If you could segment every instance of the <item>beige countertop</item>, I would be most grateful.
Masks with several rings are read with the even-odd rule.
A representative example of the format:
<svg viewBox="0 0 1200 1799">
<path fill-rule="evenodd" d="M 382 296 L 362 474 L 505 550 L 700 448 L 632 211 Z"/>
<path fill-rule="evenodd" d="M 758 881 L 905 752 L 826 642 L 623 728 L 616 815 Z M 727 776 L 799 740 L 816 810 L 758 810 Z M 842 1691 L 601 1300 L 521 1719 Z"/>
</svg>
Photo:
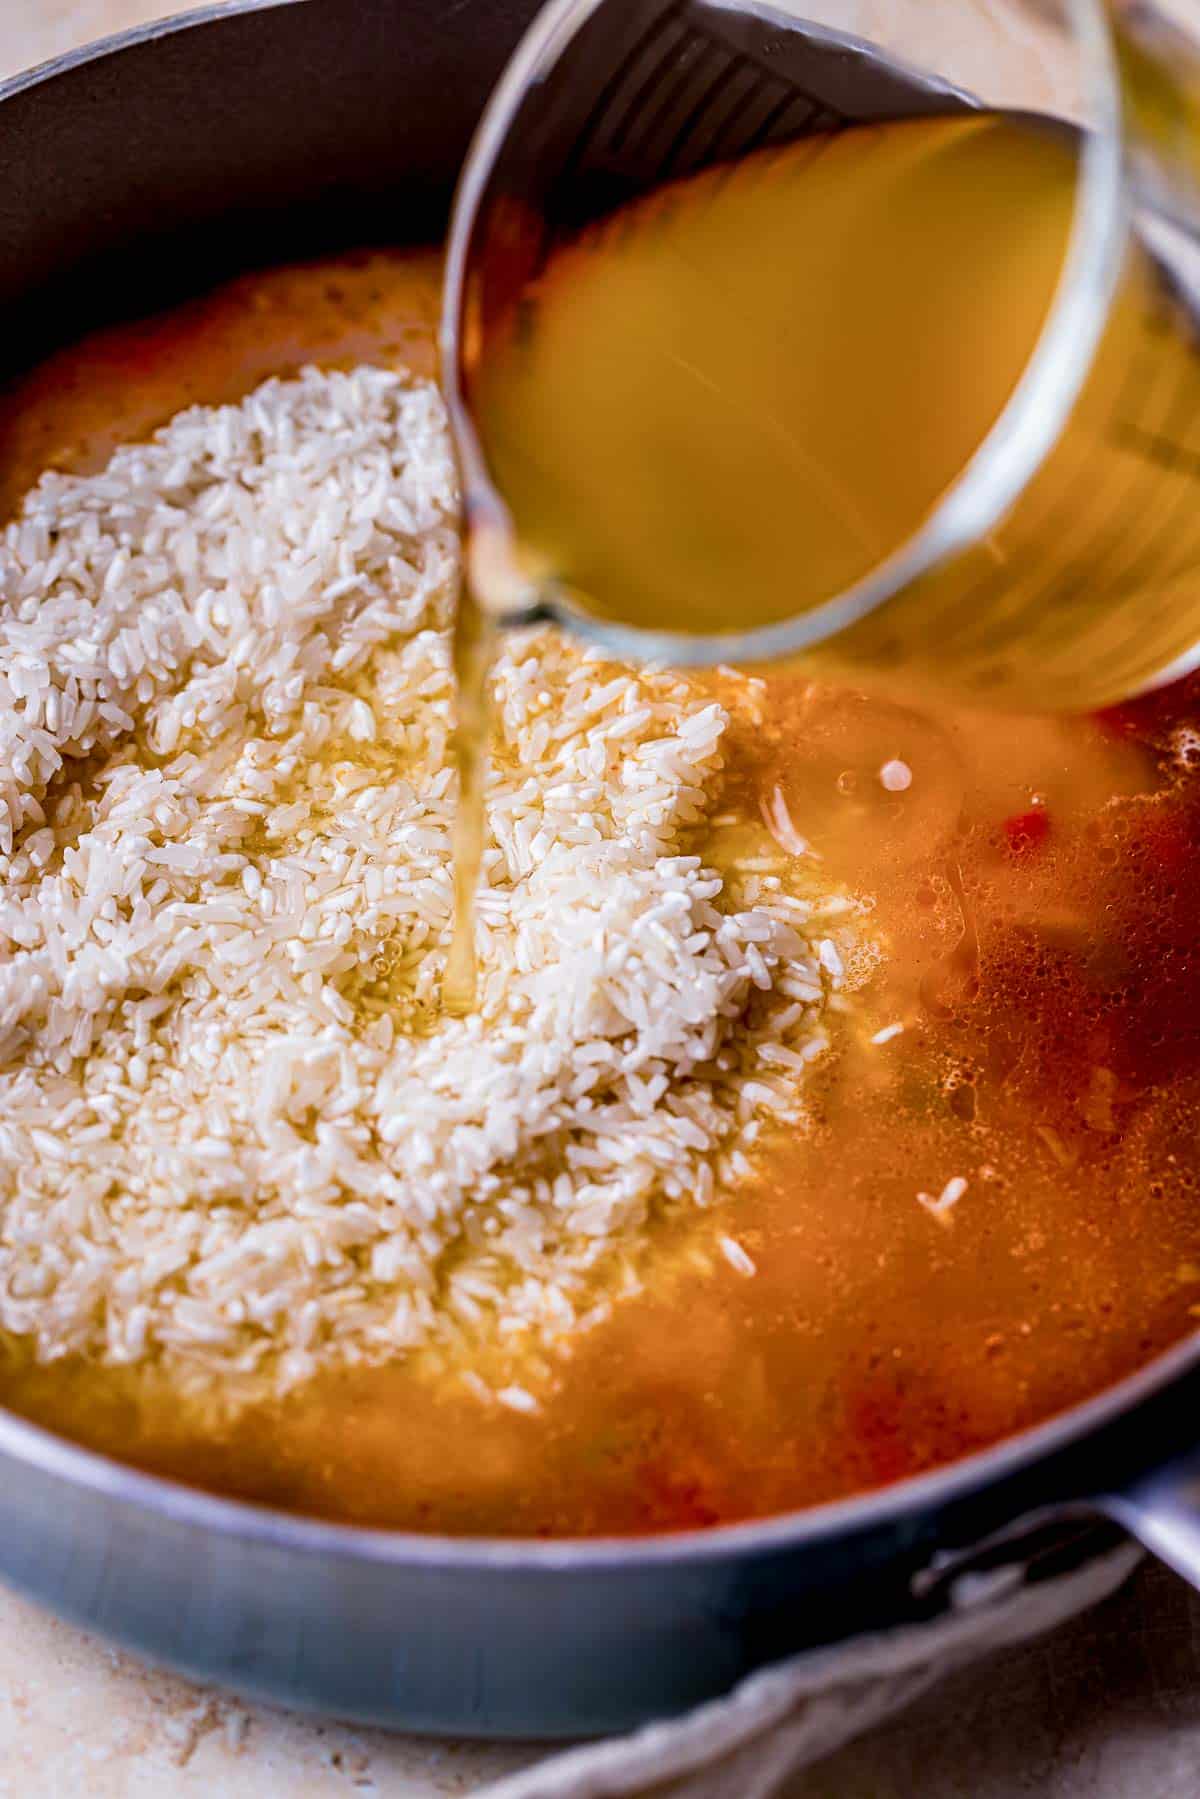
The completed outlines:
<svg viewBox="0 0 1200 1799">
<path fill-rule="evenodd" d="M 134 1660 L 64 1625 L 0 1588 L 0 1799 L 267 1799 L 352 1799 L 376 1793 L 392 1799 L 437 1799 L 476 1792 L 487 1780 L 531 1760 L 531 1752 L 426 1742 L 306 1720 L 206 1692 L 184 1680 L 139 1666 Z"/>
<path fill-rule="evenodd" d="M 1117 1597 L 1039 1646 L 1008 1653 L 983 1671 L 965 1674 L 908 1715 L 791 1783 L 790 1799 L 1011 1799 L 1024 1794 L 1057 1799 L 1193 1799 L 1200 1790 L 1200 1602 L 1160 1569 L 1147 1569 Z M 411 1799 L 476 1792 L 487 1780 L 533 1760 L 536 1750 L 434 1743 L 304 1720 L 206 1692 L 179 1678 L 150 1670 L 0 1589 L 0 1799 L 349 1799 L 361 1793 Z M 69 49 L 91 37 L 183 8 L 166 0 L 0 0 L 0 76 Z"/>
</svg>

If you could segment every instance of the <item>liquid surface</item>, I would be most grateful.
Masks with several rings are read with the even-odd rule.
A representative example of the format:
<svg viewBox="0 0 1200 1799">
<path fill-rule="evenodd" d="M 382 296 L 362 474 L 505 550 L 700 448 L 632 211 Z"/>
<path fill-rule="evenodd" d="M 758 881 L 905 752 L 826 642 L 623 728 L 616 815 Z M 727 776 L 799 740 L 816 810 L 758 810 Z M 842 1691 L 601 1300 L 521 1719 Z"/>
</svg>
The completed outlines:
<svg viewBox="0 0 1200 1799">
<path fill-rule="evenodd" d="M 484 1406 L 456 1380 L 401 1365 L 331 1376 L 232 1422 L 187 1408 L 151 1374 L 134 1378 L 67 1363 L 32 1369 L 14 1347 L 0 1362 L 0 1396 L 12 1408 L 126 1460 L 220 1490 L 330 1517 L 443 1531 L 555 1535 L 679 1529 L 768 1513 L 889 1482 L 963 1454 L 1091 1395 L 1193 1329 L 1200 1304 L 1200 1211 L 1194 1148 L 1200 1115 L 1200 787 L 1200 691 L 1183 690 L 1101 721 L 999 720 L 909 710 L 785 678 L 767 689 L 765 728 L 733 731 L 727 773 L 728 817 L 752 817 L 780 791 L 827 875 L 871 896 L 888 960 L 840 1035 L 817 1091 L 817 1128 L 774 1143 L 759 1183 L 705 1219 L 660 1226 L 657 1278 L 552 1368 L 553 1388 L 537 1415 Z M 10 506 L 48 459 L 93 468 L 120 438 L 142 435 L 187 401 L 230 397 L 308 360 L 428 360 L 437 264 L 397 255 L 259 275 L 165 320 L 108 334 L 54 360 L 8 396 L 0 426 L 0 459 Z M 767 830 L 717 825 L 710 852 L 780 854 Z M 739 1274 L 719 1252 L 724 1231 L 746 1248 L 758 1272 Z M 878 771 L 898 759 L 913 772 L 907 791 L 887 792 Z M 968 1188 L 941 1217 L 927 1209 L 956 1178 Z"/>
<path fill-rule="evenodd" d="M 983 445 L 1025 379 L 1063 277 L 1079 191 L 1079 142 L 1064 127 L 987 114 L 861 127 L 801 140 L 662 189 L 554 251 L 536 281 L 473 338 L 464 384 L 486 463 L 516 529 L 507 558 L 595 618 L 691 636 L 737 633 L 798 618 L 851 589 L 916 535 Z M 1200 364 L 1194 332 L 1141 251 L 1131 248 L 1125 278 L 1069 425 L 1045 457 L 1044 418 L 1076 393 L 1083 371 L 1067 366 L 1092 329 L 1081 313 L 1057 345 L 1061 395 L 1038 402 L 1038 452 L 1020 450 L 1022 498 L 978 541 L 943 570 L 823 642 L 812 664 L 831 674 L 882 675 L 894 690 L 984 695 L 1017 710 L 1098 705 L 1142 686 L 1200 638 L 1200 599 L 1179 581 L 1200 567 Z M 475 560 L 492 569 L 498 607 L 506 550 L 488 543 Z"/>
</svg>

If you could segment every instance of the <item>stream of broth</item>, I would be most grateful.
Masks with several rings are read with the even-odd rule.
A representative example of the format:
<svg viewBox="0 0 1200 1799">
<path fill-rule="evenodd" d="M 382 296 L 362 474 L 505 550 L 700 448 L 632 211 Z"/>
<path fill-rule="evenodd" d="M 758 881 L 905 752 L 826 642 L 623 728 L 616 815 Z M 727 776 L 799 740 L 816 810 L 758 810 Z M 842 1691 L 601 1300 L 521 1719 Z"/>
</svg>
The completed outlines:
<svg viewBox="0 0 1200 1799">
<path fill-rule="evenodd" d="M 442 980 L 442 1004 L 451 1015 L 465 1016 L 476 1007 L 477 967 L 475 936 L 475 901 L 486 838 L 486 784 L 489 725 L 489 680 L 500 632 L 492 615 L 480 606 L 466 582 L 459 593 L 453 648 L 458 714 L 453 749 L 458 779 L 458 792 L 453 835 L 454 911 L 452 937 Z"/>
<path fill-rule="evenodd" d="M 181 1397 L 163 1370 L 113 1371 L 73 1362 L 34 1366 L 16 1343 L 0 1358 L 0 1399 L 11 1408 L 124 1460 L 217 1490 L 333 1518 L 448 1532 L 559 1535 L 677 1529 L 764 1514 L 889 1482 L 980 1447 L 1092 1394 L 1193 1329 L 1200 1304 L 1200 1213 L 1194 1145 L 1200 1117 L 1200 784 L 1187 765 L 1200 754 L 1200 691 L 1185 687 L 1114 716 L 1060 721 L 921 711 L 781 675 L 763 693 L 763 724 L 733 726 L 711 857 L 782 854 L 756 820 L 777 785 L 822 863 L 784 864 L 788 882 L 845 885 L 873 900 L 870 927 L 885 949 L 878 975 L 834 1023 L 836 1047 L 814 1079 L 812 1129 L 772 1138 L 750 1183 L 710 1215 L 665 1214 L 656 1221 L 642 1290 L 540 1373 L 541 1411 L 527 1417 L 478 1402 L 451 1366 L 403 1363 L 324 1374 L 280 1403 L 254 1404 L 231 1416 Z M 166 318 L 104 334 L 56 357 L 8 393 L 0 418 L 0 468 L 8 510 L 45 465 L 96 468 L 119 440 L 141 437 L 185 403 L 227 399 L 306 362 L 399 361 L 431 372 L 437 259 L 396 253 L 254 275 Z M 958 1176 L 969 1186 L 951 1213 L 938 1219 L 920 1202 Z M 719 1254 L 723 1231 L 747 1249 L 758 1271 L 745 1279 Z M 878 770 L 897 757 L 914 772 L 908 792 L 886 792 Z"/>
</svg>

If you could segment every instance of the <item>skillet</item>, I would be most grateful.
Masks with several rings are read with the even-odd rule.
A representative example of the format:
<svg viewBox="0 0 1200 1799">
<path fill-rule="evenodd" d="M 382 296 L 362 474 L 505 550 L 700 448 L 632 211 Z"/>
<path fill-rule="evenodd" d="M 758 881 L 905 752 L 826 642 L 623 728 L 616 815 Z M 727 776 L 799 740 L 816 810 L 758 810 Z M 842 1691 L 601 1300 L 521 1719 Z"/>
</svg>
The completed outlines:
<svg viewBox="0 0 1200 1799">
<path fill-rule="evenodd" d="M 578 1542 L 456 1540 L 330 1525 L 204 1494 L 124 1467 L 0 1411 L 0 1575 L 58 1612 L 166 1664 L 274 1701 L 412 1729 L 476 1736 L 578 1736 L 619 1730 L 720 1694 L 748 1671 L 805 1647 L 946 1614 L 965 1575 L 1020 1562 L 1031 1582 L 1064 1572 L 1111 1548 L 1125 1529 L 1200 1585 L 1200 1343 L 1189 1342 L 1091 1402 L 957 1464 L 866 1496 L 760 1522 L 665 1538 Z M 443 233 L 455 174 L 486 96 L 536 7 L 526 0 L 238 0 L 93 46 L 0 87 L 0 133 L 6 177 L 0 195 L 0 373 L 12 373 L 93 326 L 167 305 L 249 265 L 313 256 L 382 238 L 429 242 Z"/>
</svg>

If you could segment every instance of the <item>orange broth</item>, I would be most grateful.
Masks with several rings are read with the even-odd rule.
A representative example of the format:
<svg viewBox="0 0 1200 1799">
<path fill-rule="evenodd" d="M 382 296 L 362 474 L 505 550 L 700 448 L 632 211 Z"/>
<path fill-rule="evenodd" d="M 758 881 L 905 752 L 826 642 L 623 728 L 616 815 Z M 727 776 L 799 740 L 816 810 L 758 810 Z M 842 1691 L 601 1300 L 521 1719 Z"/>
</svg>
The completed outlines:
<svg viewBox="0 0 1200 1799">
<path fill-rule="evenodd" d="M 217 1490 L 336 1519 L 456 1533 L 563 1535 L 665 1531 L 772 1513 L 883 1484 L 953 1459 L 1096 1393 L 1193 1329 L 1200 1314 L 1200 1204 L 1195 1146 L 1200 1104 L 1200 781 L 1185 765 L 1200 756 L 1200 684 L 1095 720 L 1056 721 L 923 714 L 788 677 L 768 684 L 764 728 L 733 726 L 721 809 L 751 821 L 779 784 L 797 827 L 821 855 L 820 881 L 868 896 L 882 964 L 834 1023 L 835 1051 L 812 1080 L 813 1129 L 766 1138 L 755 1178 L 712 1214 L 659 1218 L 645 1288 L 539 1372 L 544 1402 L 531 1416 L 480 1403 L 453 1374 L 405 1363 L 320 1376 L 282 1401 L 224 1412 L 178 1402 L 160 1373 L 118 1373 L 70 1362 L 35 1368 L 14 1344 L 0 1360 L 0 1397 L 10 1408 L 126 1461 Z M 55 356 L 11 388 L 0 416 L 0 467 L 6 511 L 46 466 L 89 469 L 190 402 L 228 400 L 306 362 L 398 361 L 432 372 L 438 258 L 397 251 L 251 275 L 169 316 L 105 332 Z M 740 1275 L 718 1252 L 723 1230 L 748 1249 L 758 1272 Z M 877 774 L 894 757 L 914 771 L 907 792 L 886 793 Z M 969 1185 L 940 1217 L 920 1202 L 958 1176 Z"/>
</svg>

